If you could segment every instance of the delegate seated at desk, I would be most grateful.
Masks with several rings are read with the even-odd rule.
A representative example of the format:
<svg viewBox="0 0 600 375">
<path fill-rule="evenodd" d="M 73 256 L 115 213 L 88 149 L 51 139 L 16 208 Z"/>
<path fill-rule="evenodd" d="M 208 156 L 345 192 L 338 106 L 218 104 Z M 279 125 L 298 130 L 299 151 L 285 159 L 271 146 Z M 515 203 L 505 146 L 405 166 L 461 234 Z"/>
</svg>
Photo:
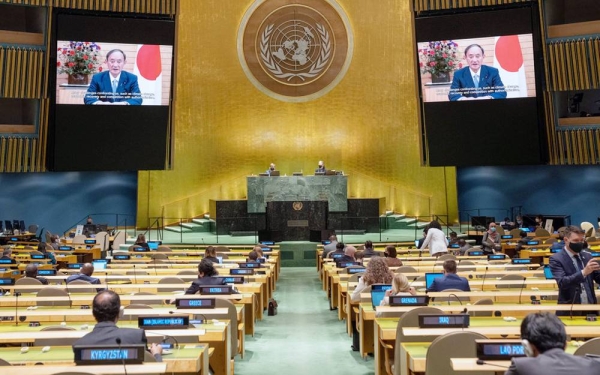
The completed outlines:
<svg viewBox="0 0 600 375">
<path fill-rule="evenodd" d="M 48 285 L 48 281 L 46 278 L 38 276 L 38 268 L 36 264 L 32 263 L 31 263 L 26 266 L 25 271 L 25 277 L 28 278 L 32 278 L 36 279 L 42 283 L 44 285 Z"/>
<path fill-rule="evenodd" d="M 553 313 L 531 313 L 521 322 L 521 336 L 527 357 L 523 358 L 513 358 L 510 368 L 506 371 L 505 375 L 536 375 L 540 374 L 551 375 L 575 374 L 580 375 L 595 375 L 600 374 L 600 361 L 593 359 L 572 355 L 565 352 L 565 348 L 567 344 L 567 337 L 564 324 Z"/>
<path fill-rule="evenodd" d="M 99 278 L 92 277 L 94 270 L 94 266 L 90 263 L 85 263 L 80 269 L 80 273 L 78 274 L 72 275 L 67 278 L 66 281 L 67 284 L 77 280 L 87 281 L 91 284 L 99 285 L 101 284 Z M 104 290 L 104 288 L 97 288 L 97 291 L 100 292 Z"/>
<path fill-rule="evenodd" d="M 456 261 L 452 260 L 446 260 L 443 265 L 444 271 L 444 276 L 434 279 L 431 285 L 427 290 L 427 292 L 440 292 L 449 289 L 457 289 L 463 291 L 470 291 L 470 287 L 467 279 L 456 274 L 457 270 L 457 266 Z"/>
<path fill-rule="evenodd" d="M 213 267 L 213 262 L 208 259 L 202 259 L 198 266 L 198 279 L 194 280 L 191 285 L 186 291 L 185 294 L 188 295 L 195 294 L 199 292 L 201 286 L 220 285 L 226 285 L 225 280 L 220 278 L 217 278 L 218 274 L 217 270 Z"/>
<path fill-rule="evenodd" d="M 119 295 L 112 291 L 108 290 L 98 293 L 93 300 L 93 315 L 97 322 L 92 331 L 81 338 L 74 342 L 73 346 L 82 345 L 112 345 L 116 346 L 131 344 L 142 344 L 147 345 L 147 339 L 144 330 L 140 329 L 126 328 L 119 328 L 116 324 L 118 321 L 121 308 L 120 299 Z M 162 362 L 162 347 L 154 342 L 149 350 L 158 362 Z"/>
</svg>

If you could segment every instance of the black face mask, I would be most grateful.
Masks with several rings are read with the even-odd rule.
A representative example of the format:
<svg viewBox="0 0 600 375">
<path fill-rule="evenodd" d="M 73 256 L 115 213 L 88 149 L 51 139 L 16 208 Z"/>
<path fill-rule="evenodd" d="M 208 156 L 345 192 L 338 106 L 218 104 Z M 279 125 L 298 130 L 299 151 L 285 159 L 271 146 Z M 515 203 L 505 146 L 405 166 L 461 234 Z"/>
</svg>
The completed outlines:
<svg viewBox="0 0 600 375">
<path fill-rule="evenodd" d="M 583 249 L 584 248 L 584 244 L 583 242 L 577 243 L 571 242 L 569 243 L 569 247 L 573 252 L 578 253 L 580 253 Z"/>
</svg>

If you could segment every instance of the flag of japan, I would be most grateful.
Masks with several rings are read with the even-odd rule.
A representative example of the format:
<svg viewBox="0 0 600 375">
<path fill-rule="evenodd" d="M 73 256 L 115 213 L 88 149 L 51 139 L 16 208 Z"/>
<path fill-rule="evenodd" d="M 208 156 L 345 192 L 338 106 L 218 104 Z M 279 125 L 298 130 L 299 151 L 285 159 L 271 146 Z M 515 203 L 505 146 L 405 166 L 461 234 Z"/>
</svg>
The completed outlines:
<svg viewBox="0 0 600 375">
<path fill-rule="evenodd" d="M 136 61 L 134 69 L 134 73 L 138 76 L 139 87 L 142 94 L 144 105 L 161 105 L 162 91 L 162 71 L 160 49 L 160 45 L 138 45 Z"/>
<path fill-rule="evenodd" d="M 518 35 L 512 35 L 508 36 L 496 37 L 494 60 L 494 67 L 498 69 L 500 77 L 506 89 L 508 98 L 523 97 L 527 97 L 527 86 L 523 54 Z"/>
</svg>

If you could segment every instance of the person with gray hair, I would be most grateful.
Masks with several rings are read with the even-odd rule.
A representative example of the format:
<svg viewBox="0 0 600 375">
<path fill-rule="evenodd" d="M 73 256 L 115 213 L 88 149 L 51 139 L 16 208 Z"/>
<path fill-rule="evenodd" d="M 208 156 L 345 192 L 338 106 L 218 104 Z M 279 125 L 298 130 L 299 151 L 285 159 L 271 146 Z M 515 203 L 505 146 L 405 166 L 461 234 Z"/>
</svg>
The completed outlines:
<svg viewBox="0 0 600 375">
<path fill-rule="evenodd" d="M 1 260 L 10 260 L 12 264 L 16 263 L 16 260 L 12 258 L 12 249 L 9 247 L 5 247 L 2 254 L 2 257 L 0 257 Z"/>
</svg>

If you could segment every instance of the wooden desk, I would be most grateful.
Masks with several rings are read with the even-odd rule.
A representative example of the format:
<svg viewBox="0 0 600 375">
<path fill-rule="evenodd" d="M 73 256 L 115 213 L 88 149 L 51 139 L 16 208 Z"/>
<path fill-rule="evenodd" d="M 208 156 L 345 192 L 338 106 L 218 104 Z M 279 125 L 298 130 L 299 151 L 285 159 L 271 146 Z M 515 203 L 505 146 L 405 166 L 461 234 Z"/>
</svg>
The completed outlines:
<svg viewBox="0 0 600 375">
<path fill-rule="evenodd" d="M 0 348 L 0 357 L 15 366 L 28 366 L 41 363 L 47 366 L 74 366 L 73 350 L 71 346 L 52 346 L 50 351 L 45 353 L 41 351 L 42 347 L 30 347 L 28 353 L 22 353 L 19 347 Z M 189 374 L 197 374 L 208 375 L 208 344 L 200 344 L 198 345 L 182 345 L 182 348 L 172 350 L 172 353 L 163 355 L 163 361 L 166 365 L 166 373 Z M 91 366 L 80 367 L 76 368 L 81 371 L 88 370 Z M 120 369 L 123 370 L 122 364 Z M 128 371 L 129 373 L 129 366 L 127 366 Z"/>
<path fill-rule="evenodd" d="M 230 324 L 202 324 L 196 329 L 153 330 L 151 331 L 146 331 L 149 343 L 158 343 L 162 341 L 165 335 L 175 337 L 180 344 L 191 343 L 206 343 L 215 350 L 209 361 L 211 367 L 215 370 L 215 374 L 224 375 L 231 375 L 231 355 Z M 61 331 L 41 331 L 42 326 L 33 328 L 26 325 L 21 325 L 17 327 L 13 326 L 0 325 L 0 342 L 7 343 L 34 343 L 36 339 L 71 339 L 74 341 L 82 337 L 94 328 L 91 324 L 87 330 Z M 128 328 L 137 328 L 137 324 L 133 324 L 126 322 L 118 322 L 119 327 Z"/>
<path fill-rule="evenodd" d="M 412 343 L 403 343 L 401 349 L 401 361 L 396 363 L 400 364 L 401 368 L 400 374 L 405 375 L 413 373 L 424 373 L 426 370 L 426 359 L 427 351 L 431 343 L 425 342 L 416 342 Z M 462 366 L 459 371 L 484 371 L 488 371 L 487 368 L 476 364 L 476 358 L 462 358 L 455 364 Z M 577 348 L 576 346 L 569 344 L 565 351 L 568 353 L 573 354 Z M 498 372 L 502 374 L 507 370 L 497 367 L 490 372 Z M 470 364 L 469 360 L 473 361 L 476 368 L 470 367 L 466 367 Z M 497 361 L 498 363 L 510 365 L 510 361 Z M 455 359 L 451 359 L 451 367 L 452 365 L 452 361 Z M 458 371 L 455 367 L 454 369 Z"/>
<path fill-rule="evenodd" d="M 51 375 L 59 373 L 68 372 L 84 371 L 95 374 L 102 375 L 122 375 L 124 370 L 123 365 L 84 366 L 64 365 L 49 365 L 47 366 L 21 366 L 14 368 L 8 367 L 4 369 L 7 375 Z M 167 364 L 163 362 L 164 363 L 146 363 L 138 365 L 127 365 L 127 374 L 132 375 L 142 375 L 163 374 L 166 372 Z"/>
<path fill-rule="evenodd" d="M 477 364 L 477 358 L 451 358 L 451 365 L 454 371 L 485 371 L 489 372 L 494 373 L 504 374 L 506 370 L 510 365 L 512 361 L 484 361 L 487 363 L 481 365 Z"/>
</svg>

